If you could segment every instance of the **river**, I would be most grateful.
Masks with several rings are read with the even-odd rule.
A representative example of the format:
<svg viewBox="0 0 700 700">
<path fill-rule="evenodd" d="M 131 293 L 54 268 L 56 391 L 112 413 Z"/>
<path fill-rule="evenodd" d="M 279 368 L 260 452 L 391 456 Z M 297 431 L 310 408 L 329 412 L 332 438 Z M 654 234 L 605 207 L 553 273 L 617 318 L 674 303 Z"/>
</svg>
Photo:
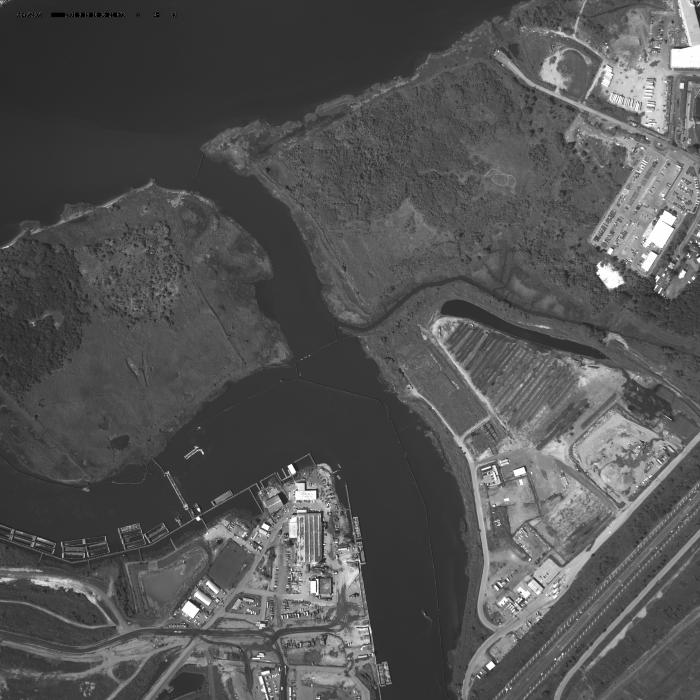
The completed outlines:
<svg viewBox="0 0 700 700">
<path fill-rule="evenodd" d="M 55 222 L 65 202 L 101 202 L 154 177 L 162 186 L 194 190 L 211 199 L 255 236 L 271 258 L 275 278 L 256 287 L 261 308 L 280 323 L 296 358 L 308 357 L 293 366 L 262 372 L 231 387 L 174 437 L 158 461 L 172 469 L 189 502 L 205 503 L 228 488 L 236 491 L 306 452 L 343 468 L 356 514 L 360 516 L 368 561 L 365 578 L 378 655 L 389 660 L 394 683 L 385 698 L 439 700 L 446 696 L 446 655 L 459 633 L 465 594 L 465 550 L 458 536 L 465 517 L 454 479 L 447 473 L 423 423 L 386 390 L 358 340 L 342 333 L 322 301 L 318 279 L 289 212 L 254 180 L 237 176 L 223 166 L 201 161 L 199 146 L 220 130 L 258 117 L 276 121 L 298 117 L 320 102 L 414 70 L 430 51 L 445 48 L 463 31 L 510 7 L 513 0 L 495 0 L 487 4 L 448 0 L 365 0 L 346 6 L 316 0 L 300 3 L 172 0 L 167 6 L 145 2 L 125 20 L 48 19 L 50 9 L 67 9 L 50 0 L 36 0 L 31 9 L 45 14 L 40 18 L 17 17 L 18 2 L 0 9 L 0 85 L 4 99 L 0 115 L 0 240 L 10 239 L 22 219 Z M 170 526 L 181 506 L 157 469 L 131 470 L 86 492 L 25 476 L 5 465 L 0 496 L 1 522 L 56 540 L 106 534 L 113 542 L 117 526 L 139 521 L 146 528 L 165 520 Z M 181 457 L 195 436 L 205 449 L 205 458 L 187 464 Z M 94 3 L 78 1 L 70 9 L 94 9 Z"/>
</svg>

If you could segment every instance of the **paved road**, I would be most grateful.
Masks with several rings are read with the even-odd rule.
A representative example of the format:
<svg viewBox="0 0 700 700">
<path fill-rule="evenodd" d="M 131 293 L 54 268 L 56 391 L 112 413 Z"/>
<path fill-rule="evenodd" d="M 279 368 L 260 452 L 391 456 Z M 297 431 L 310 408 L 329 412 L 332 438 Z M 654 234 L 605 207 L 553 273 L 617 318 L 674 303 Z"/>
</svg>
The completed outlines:
<svg viewBox="0 0 700 700">
<path fill-rule="evenodd" d="M 684 561 L 691 560 L 698 550 L 698 541 L 700 541 L 700 531 L 697 531 L 691 538 L 646 586 L 638 595 L 591 645 L 568 672 L 556 690 L 554 700 L 562 700 L 566 694 L 567 686 L 580 668 L 587 663 L 592 656 L 613 639 L 613 635 L 617 634 L 638 615 L 641 607 L 649 603 L 652 593 L 662 592 Z"/>
<path fill-rule="evenodd" d="M 599 119 L 614 124 L 625 131 L 635 135 L 639 134 L 645 137 L 654 139 L 661 142 L 670 143 L 668 139 L 659 134 L 635 127 L 623 121 L 599 111 L 577 100 L 568 97 L 555 90 L 549 89 L 535 82 L 529 78 L 501 51 L 497 51 L 493 54 L 495 60 L 510 71 L 516 78 L 529 87 L 533 88 L 558 100 L 568 104 L 580 111 L 586 112 Z"/>
<path fill-rule="evenodd" d="M 685 539 L 689 536 L 687 525 L 700 511 L 700 488 L 694 487 L 657 525 L 642 541 L 563 623 L 552 636 L 493 699 L 498 700 L 505 698 L 519 700 L 537 697 L 536 691 L 566 659 L 579 648 L 585 637 L 612 612 L 611 608 L 633 583 L 656 562 L 667 548 L 678 544 L 679 537 Z"/>
</svg>

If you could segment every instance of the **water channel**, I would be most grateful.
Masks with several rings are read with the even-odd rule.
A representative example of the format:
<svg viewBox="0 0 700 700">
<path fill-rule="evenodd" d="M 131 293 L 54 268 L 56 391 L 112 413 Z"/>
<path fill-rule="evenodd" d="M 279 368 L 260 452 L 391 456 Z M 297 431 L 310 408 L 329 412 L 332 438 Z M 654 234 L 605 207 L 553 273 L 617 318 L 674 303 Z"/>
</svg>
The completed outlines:
<svg viewBox="0 0 700 700">
<path fill-rule="evenodd" d="M 165 8 L 150 0 L 140 5 L 143 17 L 116 21 L 27 19 L 15 15 L 14 2 L 0 10 L 0 79 L 4 100 L 0 115 L 0 200 L 0 238 L 7 241 L 22 218 L 53 222 L 65 202 L 101 201 L 153 178 L 166 187 L 192 189 L 211 199 L 255 236 L 271 258 L 275 278 L 257 286 L 261 308 L 280 323 L 296 358 L 309 357 L 288 367 L 262 372 L 230 387 L 175 436 L 157 460 L 173 470 L 189 502 L 205 503 L 228 488 L 237 491 L 306 452 L 343 468 L 356 514 L 360 516 L 368 562 L 365 579 L 379 658 L 389 659 L 394 684 L 386 698 L 437 700 L 446 696 L 446 652 L 453 647 L 461 621 L 465 590 L 465 552 L 459 536 L 465 515 L 458 492 L 422 422 L 384 388 L 359 342 L 336 325 L 323 303 L 318 280 L 289 212 L 254 180 L 237 176 L 222 166 L 200 161 L 199 145 L 221 129 L 259 117 L 274 121 L 295 118 L 322 101 L 413 70 L 429 51 L 447 47 L 457 35 L 493 13 L 507 11 L 513 0 L 496 0 L 486 5 L 450 0 L 392 0 L 355 2 L 350 9 L 317 0 L 302 5 L 264 0 L 244 4 L 220 0 L 196 4 L 174 0 Z M 0 495 L 0 522 L 56 540 L 105 534 L 114 542 L 116 527 L 138 521 L 146 528 L 163 521 L 170 525 L 182 508 L 157 468 L 131 469 L 91 488 L 90 492 L 37 479 L 3 465 Z M 187 464 L 182 456 L 194 438 L 206 449 L 204 459 Z M 32 10 L 65 9 L 52 0 L 36 0 Z"/>
</svg>

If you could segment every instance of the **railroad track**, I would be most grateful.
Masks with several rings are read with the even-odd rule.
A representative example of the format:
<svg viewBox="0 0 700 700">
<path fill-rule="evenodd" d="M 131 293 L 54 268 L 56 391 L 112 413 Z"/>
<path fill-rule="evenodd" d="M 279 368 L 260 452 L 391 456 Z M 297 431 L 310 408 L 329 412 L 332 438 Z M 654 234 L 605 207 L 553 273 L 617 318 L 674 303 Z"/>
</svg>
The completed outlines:
<svg viewBox="0 0 700 700">
<path fill-rule="evenodd" d="M 640 542 L 635 548 L 594 590 L 586 599 L 557 629 L 545 644 L 532 656 L 499 693 L 494 696 L 494 700 L 507 697 L 518 697 L 525 700 L 556 670 L 564 659 L 575 649 L 616 603 L 634 581 L 655 562 L 700 510 L 700 483 L 691 489 L 656 525 Z"/>
</svg>

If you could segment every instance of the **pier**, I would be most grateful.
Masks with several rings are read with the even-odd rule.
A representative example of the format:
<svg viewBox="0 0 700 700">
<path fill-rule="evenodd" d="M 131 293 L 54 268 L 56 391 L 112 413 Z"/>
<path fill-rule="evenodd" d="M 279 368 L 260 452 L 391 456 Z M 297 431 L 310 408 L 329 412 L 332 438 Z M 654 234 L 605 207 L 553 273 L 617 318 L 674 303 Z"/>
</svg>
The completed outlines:
<svg viewBox="0 0 700 700">
<path fill-rule="evenodd" d="M 366 562 L 363 543 L 359 520 L 357 516 L 352 517 L 353 534 L 358 554 L 358 559 L 361 565 L 364 565 Z"/>
<path fill-rule="evenodd" d="M 137 549 L 147 544 L 147 541 L 139 523 L 135 523 L 121 527 L 118 530 L 119 537 L 124 550 Z"/>
<path fill-rule="evenodd" d="M 98 537 L 80 538 L 61 542 L 61 558 L 71 561 L 78 561 L 96 557 L 104 556 L 110 554 L 110 548 L 106 536 L 96 536 Z"/>
<path fill-rule="evenodd" d="M 39 537 L 5 525 L 0 525 L 0 540 L 20 545 L 25 547 L 34 549 L 43 553 L 53 555 L 56 549 L 56 543 L 50 540 Z"/>
<path fill-rule="evenodd" d="M 173 489 L 183 508 L 190 516 L 190 517 L 194 517 L 193 511 L 187 503 L 179 488 L 175 482 L 170 472 L 171 471 L 164 471 L 163 473 Z"/>
<path fill-rule="evenodd" d="M 188 518 L 182 518 L 176 514 L 173 518 L 175 525 L 171 527 L 162 522 L 143 531 L 141 523 L 133 523 L 117 528 L 117 534 L 121 548 L 111 548 L 107 536 L 85 537 L 62 541 L 58 543 L 0 523 L 0 540 L 72 564 L 79 564 L 88 560 L 109 557 L 147 547 L 190 525 L 191 523 L 247 491 L 255 497 L 255 487 L 261 488 L 264 482 L 258 482 L 234 493 L 229 489 L 212 500 L 209 507 L 199 510 L 197 517 L 185 498 L 169 470 L 165 470 L 156 460 L 152 459 L 172 488 Z M 280 484 L 284 480 L 292 479 L 296 471 L 295 465 L 300 469 L 309 466 L 317 466 L 312 454 L 308 453 L 291 462 L 292 470 L 287 466 L 266 478 L 275 478 Z M 196 445 L 195 450 L 204 451 Z"/>
</svg>

